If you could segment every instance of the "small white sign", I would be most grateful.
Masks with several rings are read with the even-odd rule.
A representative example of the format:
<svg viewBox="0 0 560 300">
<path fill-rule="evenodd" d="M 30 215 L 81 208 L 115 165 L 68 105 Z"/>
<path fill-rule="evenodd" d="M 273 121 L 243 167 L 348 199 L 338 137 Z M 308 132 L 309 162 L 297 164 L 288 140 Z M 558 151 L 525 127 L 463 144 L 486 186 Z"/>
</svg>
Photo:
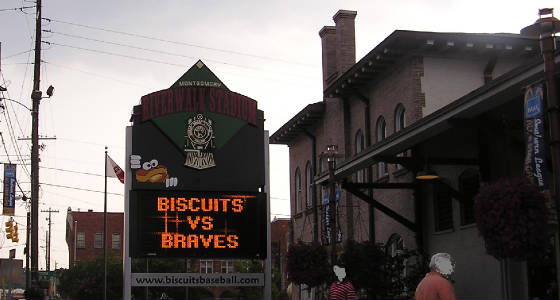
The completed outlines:
<svg viewBox="0 0 560 300">
<path fill-rule="evenodd" d="M 173 287 L 196 286 L 264 286 L 264 273 L 216 273 L 212 274 L 202 273 L 131 273 L 131 286 L 166 286 Z"/>
</svg>

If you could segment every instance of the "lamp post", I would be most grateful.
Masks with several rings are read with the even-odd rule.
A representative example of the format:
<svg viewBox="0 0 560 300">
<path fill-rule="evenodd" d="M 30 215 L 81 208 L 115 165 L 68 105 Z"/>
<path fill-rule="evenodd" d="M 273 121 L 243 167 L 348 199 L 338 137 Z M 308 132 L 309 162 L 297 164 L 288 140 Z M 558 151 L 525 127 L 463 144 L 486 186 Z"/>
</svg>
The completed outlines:
<svg viewBox="0 0 560 300">
<path fill-rule="evenodd" d="M 326 153 L 328 162 L 329 178 L 329 214 L 330 218 L 329 223 L 331 231 L 330 230 L 331 244 L 331 264 L 334 266 L 336 263 L 336 254 L 337 232 L 338 234 L 336 219 L 336 184 L 334 171 L 336 166 L 336 157 L 338 153 L 338 145 L 328 145 Z"/>
<path fill-rule="evenodd" d="M 552 8 L 539 9 L 539 19 L 533 24 L 522 29 L 520 34 L 530 36 L 538 36 L 540 41 L 540 46 L 544 64 L 544 71 L 547 90 L 547 94 L 544 103 L 544 110 L 546 111 L 549 122 L 549 143 L 552 162 L 553 180 L 552 196 L 556 207 L 557 230 L 556 235 L 556 254 L 557 282 L 560 286 L 560 185 L 560 104 L 558 98 L 557 89 L 554 76 L 555 70 L 554 51 L 555 53 L 555 34 L 560 32 L 560 20 L 554 17 Z"/>
</svg>

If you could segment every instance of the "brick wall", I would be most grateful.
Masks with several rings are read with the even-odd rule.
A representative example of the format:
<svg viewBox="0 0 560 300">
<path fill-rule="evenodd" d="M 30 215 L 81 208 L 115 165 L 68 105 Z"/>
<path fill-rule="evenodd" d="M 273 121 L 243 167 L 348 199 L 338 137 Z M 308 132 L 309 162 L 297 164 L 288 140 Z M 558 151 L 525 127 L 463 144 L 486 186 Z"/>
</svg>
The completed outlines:
<svg viewBox="0 0 560 300">
<path fill-rule="evenodd" d="M 70 216 L 66 225 L 68 234 L 67 241 L 69 252 L 69 265 L 72 265 L 74 261 L 74 237 L 77 231 L 78 233 L 83 232 L 85 235 L 85 248 L 80 248 L 76 249 L 76 260 L 87 261 L 93 260 L 98 257 L 103 255 L 103 248 L 94 248 L 95 233 L 103 233 L 103 212 L 97 212 L 89 211 L 85 212 L 67 211 Z M 107 212 L 107 236 L 105 237 L 107 248 L 107 253 L 113 253 L 122 259 L 123 255 L 123 243 L 124 239 L 123 234 L 124 213 L 119 213 Z M 119 249 L 112 249 L 112 239 L 113 233 L 119 233 L 120 237 L 120 242 Z"/>
</svg>

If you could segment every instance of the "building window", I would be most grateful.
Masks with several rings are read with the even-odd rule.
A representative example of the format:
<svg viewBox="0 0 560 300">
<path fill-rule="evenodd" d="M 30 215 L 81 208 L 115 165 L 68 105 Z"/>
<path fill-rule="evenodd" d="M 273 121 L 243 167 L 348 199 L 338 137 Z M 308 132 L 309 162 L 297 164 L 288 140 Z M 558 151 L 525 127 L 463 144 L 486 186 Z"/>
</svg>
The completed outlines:
<svg viewBox="0 0 560 300">
<path fill-rule="evenodd" d="M 295 211 L 297 213 L 301 212 L 302 208 L 301 189 L 301 176 L 299 168 L 297 168 L 295 172 L 294 185 Z"/>
<path fill-rule="evenodd" d="M 403 105 L 399 103 L 396 108 L 395 111 L 395 133 L 400 131 L 406 127 L 406 124 L 405 109 Z M 397 154 L 397 157 L 403 157 L 408 156 L 406 151 Z M 398 164 L 395 165 L 395 166 L 397 170 L 398 170 L 402 169 L 402 165 Z"/>
<path fill-rule="evenodd" d="M 448 187 L 446 187 L 443 183 L 435 184 L 436 194 L 435 192 L 434 203 L 435 229 L 436 232 L 451 229 L 453 228 L 453 219 L 452 198 Z"/>
<path fill-rule="evenodd" d="M 306 192 L 306 208 L 311 208 L 312 206 L 312 202 L 313 176 L 312 170 L 311 163 L 308 161 L 306 165 Z"/>
<path fill-rule="evenodd" d="M 233 273 L 233 261 L 229 260 L 225 260 L 221 262 L 221 273 Z"/>
<path fill-rule="evenodd" d="M 78 232 L 77 235 L 77 243 L 76 248 L 83 249 L 85 248 L 85 232 Z"/>
<path fill-rule="evenodd" d="M 200 260 L 200 273 L 213 273 L 213 261 L 211 260 Z"/>
<path fill-rule="evenodd" d="M 395 111 L 395 132 L 397 132 L 405 128 L 406 125 L 405 110 L 404 106 L 402 104 L 398 104 Z"/>
<path fill-rule="evenodd" d="M 479 191 L 480 182 L 479 173 L 476 169 L 471 168 L 464 171 L 459 177 L 459 191 L 463 196 L 460 202 L 461 216 L 461 225 L 471 224 L 475 222 L 474 213 L 474 197 Z"/>
<path fill-rule="evenodd" d="M 103 233 L 95 233 L 94 244 L 94 248 L 103 248 Z"/>
<path fill-rule="evenodd" d="M 113 233 L 112 236 L 112 249 L 120 249 L 121 245 L 121 237 L 120 233 Z"/>
<path fill-rule="evenodd" d="M 382 116 L 378 118 L 376 129 L 377 137 L 376 141 L 379 142 L 385 139 L 386 137 L 386 123 L 383 117 Z M 379 162 L 378 165 L 378 178 L 380 178 L 387 175 L 388 173 L 388 168 L 386 163 L 384 162 Z"/>
<path fill-rule="evenodd" d="M 364 140 L 364 136 L 361 130 L 358 130 L 355 137 L 355 153 L 356 155 L 360 153 L 364 150 L 365 146 Z M 356 172 L 356 182 L 359 183 L 364 183 L 365 181 L 366 173 L 366 169 L 363 169 Z"/>
<path fill-rule="evenodd" d="M 401 254 L 404 249 L 404 242 L 401 236 L 400 235 L 395 233 L 396 234 L 392 234 L 388 241 L 386 247 L 386 253 L 392 257 L 398 256 L 396 255 Z"/>
<path fill-rule="evenodd" d="M 328 170 L 327 161 L 327 160 L 323 154 L 321 154 L 319 158 L 319 174 L 320 174 L 327 171 Z"/>
</svg>

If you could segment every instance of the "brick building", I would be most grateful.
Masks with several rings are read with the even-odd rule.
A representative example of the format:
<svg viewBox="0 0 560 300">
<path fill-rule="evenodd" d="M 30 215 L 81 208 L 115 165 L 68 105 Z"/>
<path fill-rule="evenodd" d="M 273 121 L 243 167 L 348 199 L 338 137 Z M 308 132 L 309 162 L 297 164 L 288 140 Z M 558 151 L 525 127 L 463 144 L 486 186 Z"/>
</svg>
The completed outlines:
<svg viewBox="0 0 560 300">
<path fill-rule="evenodd" d="M 269 141 L 274 144 L 284 144 L 289 146 L 292 229 L 294 240 L 328 242 L 324 219 L 328 177 L 327 160 L 324 153 L 328 145 L 338 145 L 338 154 L 334 171 L 340 196 L 338 217 L 343 240 L 372 241 L 385 244 L 387 251 L 394 252 L 402 248 L 421 249 L 428 253 L 449 252 L 457 259 L 456 292 L 458 298 L 478 298 L 533 297 L 539 289 L 527 275 L 531 267 L 524 263 L 499 261 L 486 254 L 473 217 L 473 195 L 477 193 L 479 182 L 492 182 L 505 177 L 521 176 L 523 167 L 522 88 L 543 77 L 538 39 L 512 34 L 446 33 L 396 30 L 356 63 L 354 29 L 355 11 L 340 10 L 333 17 L 336 26 L 325 26 L 319 32 L 322 46 L 323 100 L 308 105 L 273 134 Z M 435 170 L 440 178 L 432 183 L 416 180 L 417 173 L 428 168 Z M 294 299 L 314 298 L 313 291 L 304 294 L 296 288 L 293 294 Z"/>
<path fill-rule="evenodd" d="M 279 272 L 282 277 L 280 289 L 284 290 L 287 286 L 286 281 L 287 277 L 286 268 L 286 259 L 290 226 L 290 219 L 282 218 L 274 218 L 271 223 L 271 262 L 272 268 L 276 268 Z"/>
<path fill-rule="evenodd" d="M 103 225 L 104 216 L 103 212 L 95 212 L 89 209 L 87 212 L 73 211 L 68 207 L 66 223 L 66 241 L 68 246 L 69 256 L 69 265 L 73 265 L 75 261 L 89 261 L 103 255 Z M 120 212 L 107 212 L 107 236 L 106 238 L 107 252 L 116 254 L 121 260 L 123 256 L 123 229 L 124 213 Z"/>
</svg>

